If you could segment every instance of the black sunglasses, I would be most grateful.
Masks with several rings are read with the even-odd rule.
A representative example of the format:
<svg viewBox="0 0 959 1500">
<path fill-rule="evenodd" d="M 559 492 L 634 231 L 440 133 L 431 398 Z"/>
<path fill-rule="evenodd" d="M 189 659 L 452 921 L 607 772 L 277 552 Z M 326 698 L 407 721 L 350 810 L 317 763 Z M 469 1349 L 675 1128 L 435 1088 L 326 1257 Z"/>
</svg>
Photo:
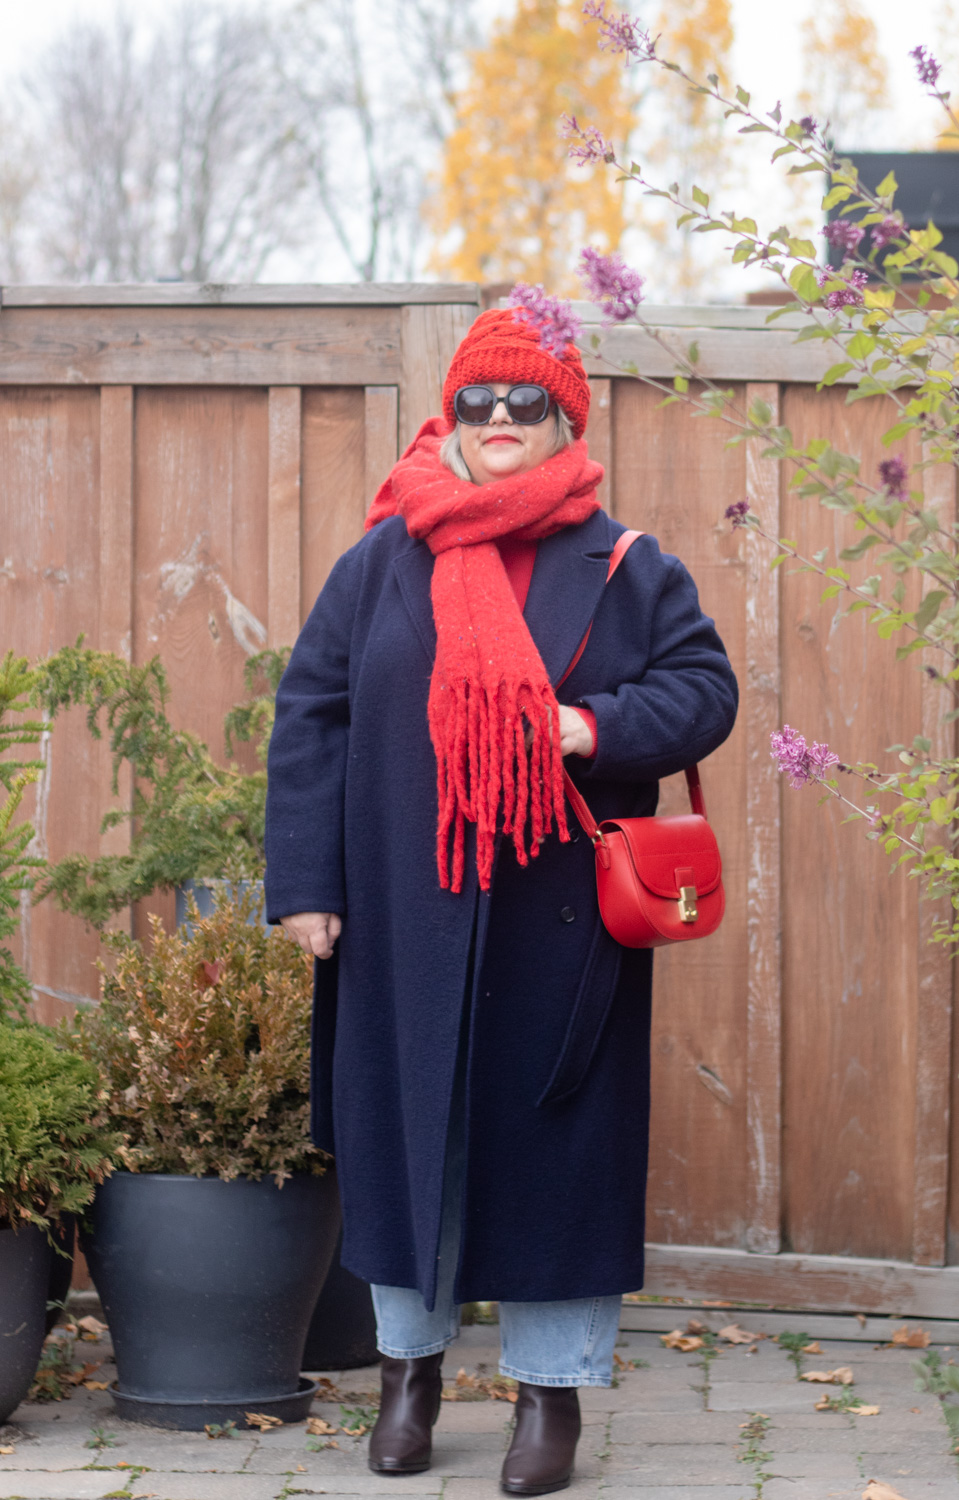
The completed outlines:
<svg viewBox="0 0 959 1500">
<path fill-rule="evenodd" d="M 537 424 L 545 420 L 550 410 L 550 395 L 543 387 L 533 384 L 520 384 L 512 387 L 505 397 L 497 396 L 491 388 L 485 385 L 471 385 L 460 388 L 454 395 L 454 409 L 457 420 L 467 425 L 485 425 L 490 421 L 499 402 L 503 400 L 510 418 L 517 423 L 527 425 Z"/>
</svg>

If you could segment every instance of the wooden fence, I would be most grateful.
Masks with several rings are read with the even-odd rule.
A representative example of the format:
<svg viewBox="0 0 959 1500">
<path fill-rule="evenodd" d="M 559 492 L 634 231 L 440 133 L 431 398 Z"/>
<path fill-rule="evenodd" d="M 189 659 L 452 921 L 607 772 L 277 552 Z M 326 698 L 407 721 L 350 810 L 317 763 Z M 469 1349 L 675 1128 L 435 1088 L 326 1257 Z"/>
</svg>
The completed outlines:
<svg viewBox="0 0 959 1500">
<path fill-rule="evenodd" d="M 889 877 L 884 856 L 807 792 L 785 789 L 768 756 L 769 732 L 786 721 L 850 759 L 874 755 L 922 730 L 942 744 L 937 693 L 910 661 L 898 667 L 860 615 L 838 624 L 813 578 L 769 570 L 766 546 L 723 522 L 725 507 L 746 494 L 769 527 L 811 552 L 847 536 L 843 520 L 795 497 L 777 464 L 725 444 L 728 431 L 592 359 L 591 450 L 608 468 L 603 500 L 621 521 L 653 532 L 689 565 L 726 642 L 743 691 L 736 732 L 705 768 L 705 787 L 725 857 L 729 916 L 713 940 L 657 956 L 648 1290 L 798 1306 L 951 1317 L 959 1305 L 959 1109 L 953 1107 L 952 965 L 928 940 L 933 916 L 907 880 Z M 220 747 L 223 712 L 241 696 L 243 661 L 253 649 L 290 643 L 336 557 L 360 535 L 366 506 L 398 449 L 438 406 L 442 376 L 455 346 L 481 305 L 475 286 L 7 288 L 0 309 L 0 646 L 36 657 L 78 637 L 142 661 L 159 651 L 171 677 L 175 718 Z M 698 340 L 702 372 L 732 385 L 743 400 L 760 395 L 799 438 L 829 436 L 874 474 L 887 415 L 876 401 L 845 407 L 843 388 L 815 391 L 829 357 L 756 309 L 654 309 L 666 340 Z M 77 717 L 51 736 L 34 814 L 44 853 L 106 850 L 122 833 L 98 834 L 108 795 L 108 759 Z M 23 951 L 44 1017 L 95 993 L 95 940 L 80 923 L 42 904 L 25 918 Z M 610 352 L 649 374 L 670 374 L 669 356 L 647 336 L 625 328 L 610 335 Z M 956 506 L 953 477 L 930 473 L 930 500 L 951 518 Z M 151 903 L 168 918 L 170 899 Z"/>
</svg>

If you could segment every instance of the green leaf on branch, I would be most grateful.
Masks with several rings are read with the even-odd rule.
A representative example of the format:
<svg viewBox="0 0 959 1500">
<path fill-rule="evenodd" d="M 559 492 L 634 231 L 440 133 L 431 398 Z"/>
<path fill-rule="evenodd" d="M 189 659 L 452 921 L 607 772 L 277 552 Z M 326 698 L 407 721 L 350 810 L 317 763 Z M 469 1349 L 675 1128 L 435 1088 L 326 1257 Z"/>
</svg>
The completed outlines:
<svg viewBox="0 0 959 1500">
<path fill-rule="evenodd" d="M 810 240 L 803 238 L 796 238 L 790 237 L 787 242 L 787 246 L 791 255 L 797 258 L 809 260 L 816 260 L 816 247 Z"/>
<path fill-rule="evenodd" d="M 890 202 L 898 188 L 898 183 L 894 172 L 890 171 L 886 176 L 879 184 L 876 190 L 876 196 L 879 198 L 889 197 Z"/>
<path fill-rule="evenodd" d="M 708 209 L 709 203 L 709 195 L 697 186 L 693 185 L 692 194 L 693 201 L 705 209 Z"/>
<path fill-rule="evenodd" d="M 881 539 L 874 533 L 868 533 L 855 544 L 841 550 L 839 555 L 843 560 L 854 561 L 860 560 L 870 548 L 878 544 Z"/>
<path fill-rule="evenodd" d="M 935 619 L 947 595 L 946 590 L 932 590 L 924 597 L 916 613 L 915 620 L 916 629 L 920 632 L 925 632 L 928 627 Z"/>
<path fill-rule="evenodd" d="M 802 264 L 796 264 L 790 271 L 788 280 L 791 287 L 804 302 L 809 303 L 817 301 L 821 294 L 815 274 L 810 266 Z"/>
<path fill-rule="evenodd" d="M 833 365 L 824 375 L 818 384 L 817 389 L 833 385 L 854 369 L 853 362 L 845 361 Z"/>
<path fill-rule="evenodd" d="M 842 184 L 832 187 L 827 195 L 823 198 L 821 206 L 823 210 L 828 210 L 838 204 L 846 201 L 851 195 L 852 189 Z"/>
<path fill-rule="evenodd" d="M 741 86 L 737 84 L 736 93 L 736 97 L 738 102 L 745 107 L 749 106 L 751 95 Z"/>
</svg>

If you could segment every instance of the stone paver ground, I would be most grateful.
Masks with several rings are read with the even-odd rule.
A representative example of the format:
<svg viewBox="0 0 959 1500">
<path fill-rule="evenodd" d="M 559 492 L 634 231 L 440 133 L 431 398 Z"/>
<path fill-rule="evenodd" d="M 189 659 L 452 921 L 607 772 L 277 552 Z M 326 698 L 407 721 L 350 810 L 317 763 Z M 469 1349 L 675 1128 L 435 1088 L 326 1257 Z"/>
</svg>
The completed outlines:
<svg viewBox="0 0 959 1500">
<path fill-rule="evenodd" d="M 882 1409 L 876 1417 L 814 1410 L 821 1392 L 836 1396 L 842 1388 L 801 1383 L 785 1351 L 769 1340 L 750 1346 L 726 1346 L 704 1367 L 701 1351 L 682 1353 L 666 1349 L 654 1333 L 622 1333 L 618 1354 L 639 1367 L 621 1370 L 617 1388 L 583 1391 L 584 1429 L 571 1496 L 621 1500 L 860 1500 L 869 1480 L 882 1481 L 906 1500 L 959 1500 L 959 1467 L 937 1397 L 915 1389 L 914 1350 L 821 1340 L 822 1354 L 805 1358 L 806 1368 L 851 1367 L 856 1398 Z M 433 1469 L 422 1475 L 394 1479 L 371 1474 L 366 1465 L 367 1436 L 311 1437 L 303 1423 L 211 1441 L 203 1434 L 170 1433 L 117 1420 L 108 1391 L 76 1390 L 66 1402 L 22 1404 L 0 1438 L 0 1490 L 0 1500 L 147 1500 L 292 1500 L 293 1496 L 365 1497 L 389 1495 L 408 1500 L 490 1500 L 498 1494 L 498 1471 L 511 1432 L 511 1406 L 501 1400 L 444 1401 L 435 1436 Z M 447 1354 L 444 1373 L 450 1384 L 460 1367 L 483 1376 L 496 1373 L 498 1344 L 496 1327 L 465 1328 L 459 1345 Z M 346 1408 L 364 1407 L 379 1385 L 376 1367 L 342 1374 L 326 1371 L 344 1400 L 316 1402 L 314 1414 L 340 1429 Z M 76 1347 L 90 1361 L 110 1355 L 107 1339 Z M 116 1369 L 107 1361 L 94 1378 L 112 1381 Z"/>
</svg>

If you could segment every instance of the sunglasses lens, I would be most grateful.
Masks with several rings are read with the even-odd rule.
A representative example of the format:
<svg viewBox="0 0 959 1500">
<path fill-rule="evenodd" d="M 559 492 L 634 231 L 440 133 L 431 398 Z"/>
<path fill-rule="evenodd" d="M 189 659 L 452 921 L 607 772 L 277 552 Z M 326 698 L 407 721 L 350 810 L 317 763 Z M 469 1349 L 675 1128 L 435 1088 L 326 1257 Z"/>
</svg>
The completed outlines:
<svg viewBox="0 0 959 1500">
<path fill-rule="evenodd" d="M 542 387 L 529 384 L 514 386 L 508 397 L 508 409 L 513 420 L 520 423 L 538 423 L 546 417 L 549 407 L 549 394 Z"/>
<path fill-rule="evenodd" d="M 494 398 L 489 389 L 483 386 L 468 386 L 456 391 L 454 403 L 455 412 L 458 420 L 468 425 L 483 425 L 489 421 L 494 408 Z"/>
</svg>

